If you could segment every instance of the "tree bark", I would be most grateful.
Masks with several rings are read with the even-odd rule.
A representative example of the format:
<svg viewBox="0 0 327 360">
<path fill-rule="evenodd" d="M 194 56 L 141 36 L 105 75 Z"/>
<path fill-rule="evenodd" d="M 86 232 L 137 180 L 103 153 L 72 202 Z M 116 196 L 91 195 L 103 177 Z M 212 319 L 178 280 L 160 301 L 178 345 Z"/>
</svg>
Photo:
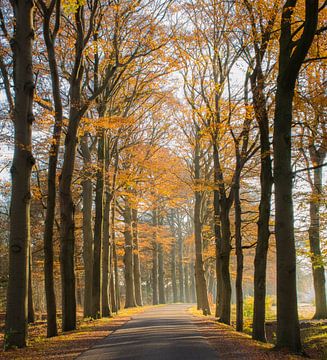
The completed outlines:
<svg viewBox="0 0 327 360">
<path fill-rule="evenodd" d="M 34 323 L 35 321 L 35 316 L 33 298 L 33 293 L 32 274 L 32 258 L 31 245 L 29 248 L 29 276 L 28 295 L 28 323 Z"/>
<path fill-rule="evenodd" d="M 30 0 L 17 0 L 12 3 L 15 21 L 14 36 L 12 40 L 12 46 L 14 65 L 14 83 L 15 95 L 13 116 L 15 133 L 14 138 L 14 155 L 11 169 L 12 185 L 10 212 L 9 259 L 9 275 L 7 291 L 6 319 L 5 324 L 5 348 L 26 346 L 27 338 L 28 292 L 28 273 L 30 234 L 30 201 L 31 197 L 30 186 L 31 171 L 35 161 L 32 155 L 32 124 L 34 120 L 33 111 L 34 80 L 33 76 L 32 51 L 34 36 L 33 22 L 34 2 Z"/>
<path fill-rule="evenodd" d="M 218 149 L 216 143 L 213 146 L 214 172 L 214 180 L 215 184 L 213 206 L 214 204 L 214 226 L 215 244 L 216 266 L 216 283 L 217 288 L 216 301 L 216 307 L 215 316 L 220 319 L 222 310 L 222 284 L 223 282 L 221 270 L 221 258 L 220 258 L 222 242 L 221 233 L 220 205 L 219 184 L 219 158 Z"/>
<path fill-rule="evenodd" d="M 291 145 L 291 132 L 292 104 L 293 94 L 286 90 L 286 91 L 279 85 L 277 88 L 274 139 L 274 169 L 275 191 L 276 222 L 275 226 L 277 257 L 277 334 L 277 345 L 281 348 L 285 347 L 297 352 L 302 350 L 297 308 L 296 275 L 296 258 L 294 232 L 294 220 L 293 211 L 292 188 Z"/>
<path fill-rule="evenodd" d="M 253 325 L 252 338 L 266 343 L 265 320 L 266 279 L 267 257 L 270 234 L 269 225 L 271 209 L 271 197 L 273 180 L 272 173 L 270 141 L 269 136 L 269 119 L 267 109 L 266 99 L 264 93 L 264 81 L 261 68 L 261 63 L 259 63 L 255 71 L 250 77 L 251 87 L 253 95 L 253 103 L 256 119 L 259 127 L 260 135 L 260 159 L 261 163 L 260 178 L 260 198 L 257 237 L 257 243 L 255 251 L 254 270 L 254 296 Z"/>
<path fill-rule="evenodd" d="M 116 251 L 116 246 L 115 225 L 115 219 L 116 201 L 114 195 L 112 200 L 111 215 L 111 235 L 112 249 L 112 253 L 113 259 L 112 259 L 114 271 L 113 270 L 114 282 L 114 290 L 115 296 L 116 310 L 117 314 L 120 309 L 120 289 L 119 282 L 118 263 L 118 259 Z"/>
<path fill-rule="evenodd" d="M 63 112 L 60 91 L 60 82 L 55 51 L 55 42 L 57 33 L 50 30 L 50 22 L 52 13 L 54 9 L 50 7 L 48 9 L 44 3 L 42 6 L 44 12 L 43 29 L 43 33 L 48 55 L 48 60 L 51 77 L 52 90 L 55 114 L 55 123 L 53 129 L 52 141 L 49 155 L 48 174 L 48 194 L 47 199 L 45 224 L 43 237 L 44 241 L 44 262 L 45 290 L 47 309 L 47 337 L 57 336 L 56 301 L 54 286 L 53 267 L 54 258 L 53 249 L 53 230 L 55 218 L 56 200 L 56 183 L 57 167 L 59 152 L 62 129 L 63 117 Z M 56 0 L 56 21 L 59 26 L 60 20 L 60 1 Z"/>
<path fill-rule="evenodd" d="M 75 234 L 75 225 L 74 216 L 75 208 L 72 195 L 72 184 L 73 174 L 75 166 L 76 150 L 78 140 L 77 134 L 80 121 L 88 106 L 83 104 L 81 92 L 84 71 L 83 60 L 83 53 L 85 45 L 84 30 L 82 24 L 83 10 L 83 6 L 79 6 L 74 15 L 76 24 L 76 34 L 74 63 L 70 79 L 70 107 L 67 130 L 65 140 L 63 164 L 59 184 L 60 206 L 60 255 L 62 299 L 62 327 L 63 331 L 76 330 L 76 306 L 74 262 Z"/>
<path fill-rule="evenodd" d="M 93 242 L 92 219 L 92 176 L 89 170 L 91 165 L 91 155 L 87 141 L 87 134 L 81 138 L 81 151 L 83 156 L 84 166 L 84 178 L 82 182 L 83 213 L 83 250 L 84 272 L 84 317 L 92 317 L 92 292 L 93 270 Z"/>
<path fill-rule="evenodd" d="M 219 159 L 219 153 L 217 144 L 215 140 L 213 147 L 214 173 L 215 185 L 214 198 L 215 236 L 217 257 L 216 261 L 217 281 L 217 291 L 218 306 L 216 309 L 216 315 L 219 315 L 219 321 L 230 325 L 231 303 L 231 284 L 229 266 L 230 262 L 231 240 L 230 219 L 229 219 L 231 204 L 230 198 L 226 198 Z"/>
<path fill-rule="evenodd" d="M 124 254 L 125 276 L 126 299 L 125 300 L 125 308 L 134 307 L 136 306 L 135 298 L 134 285 L 134 277 L 133 254 L 133 245 L 132 228 L 132 224 L 131 209 L 129 201 L 126 196 L 124 200 L 125 201 L 124 216 L 125 228 L 124 233 L 125 241 Z"/>
<path fill-rule="evenodd" d="M 177 210 L 176 214 L 177 228 L 177 235 L 178 255 L 178 276 L 179 282 L 178 280 L 179 286 L 179 302 L 183 302 L 185 301 L 184 292 L 184 284 L 183 263 L 183 238 L 181 221 L 179 212 Z"/>
<path fill-rule="evenodd" d="M 109 263 L 110 273 L 110 281 L 109 285 L 110 297 L 111 311 L 117 313 L 118 311 L 116 299 L 115 283 L 114 270 L 114 259 L 113 244 L 112 239 L 111 237 L 110 254 L 110 259 Z"/>
<path fill-rule="evenodd" d="M 192 262 L 189 264 L 190 268 L 190 290 L 191 302 L 194 303 L 196 302 L 196 297 L 195 282 L 194 267 L 194 263 Z"/>
<path fill-rule="evenodd" d="M 211 314 L 208 298 L 206 280 L 204 274 L 204 270 L 202 254 L 202 232 L 201 211 L 202 195 L 200 191 L 195 191 L 194 216 L 194 228 L 195 250 L 195 275 L 196 287 L 197 303 L 198 309 L 202 309 L 204 315 L 208 315 Z M 198 185 L 200 181 L 200 145 L 198 139 L 196 139 L 196 143 L 194 157 L 194 177 L 195 185 Z"/>
<path fill-rule="evenodd" d="M 326 287 L 325 284 L 325 271 L 321 252 L 320 239 L 320 204 L 322 192 L 322 167 L 314 169 L 314 178 L 312 195 L 310 199 L 310 218 L 309 237 L 311 257 L 313 278 L 315 294 L 315 305 L 316 309 L 313 319 L 327 319 Z M 320 165 L 323 163 L 323 157 L 317 156 L 319 154 L 313 154 L 313 150 L 311 150 L 311 158 L 315 164 Z M 324 153 L 327 150 L 323 149 Z"/>
<path fill-rule="evenodd" d="M 157 224 L 158 226 L 157 210 L 155 209 L 154 208 L 152 218 L 153 216 L 152 222 L 153 220 L 153 231 L 152 252 L 152 301 L 153 305 L 157 305 L 159 303 L 158 292 L 158 253 L 157 232 Z"/>
<path fill-rule="evenodd" d="M 132 208 L 132 224 L 133 242 L 134 248 L 133 252 L 134 268 L 134 276 L 135 296 L 136 304 L 139 306 L 143 306 L 142 295 L 141 277 L 140 266 L 139 254 L 138 235 L 138 220 L 137 209 Z"/>
<path fill-rule="evenodd" d="M 234 201 L 235 223 L 235 237 L 236 253 L 237 261 L 236 284 L 236 330 L 242 332 L 243 330 L 243 266 L 244 268 L 243 261 L 242 236 L 241 230 L 242 220 L 241 206 L 240 193 L 240 178 L 237 176 L 235 180 L 234 194 Z M 236 161 L 239 162 L 239 160 Z"/>
<path fill-rule="evenodd" d="M 74 261 L 75 236 L 74 232 L 75 228 L 74 216 L 75 208 L 72 197 L 71 187 L 76 151 L 77 139 L 76 141 L 77 131 L 77 121 L 71 121 L 66 135 L 64 160 L 62 170 L 60 177 L 60 186 L 59 190 L 60 196 L 60 216 L 61 220 L 60 227 L 60 261 L 61 269 L 62 291 L 62 323 L 63 331 L 68 331 L 76 329 L 76 307 L 75 284 Z"/>
<path fill-rule="evenodd" d="M 224 205 L 222 206 L 220 211 L 221 223 L 222 243 L 220 255 L 220 261 L 221 285 L 221 312 L 219 321 L 226 324 L 230 324 L 231 309 L 231 283 L 229 267 L 230 263 L 231 242 L 231 235 L 229 213 L 230 206 L 224 202 Z"/>
<path fill-rule="evenodd" d="M 105 165 L 105 154 L 104 133 L 104 129 L 98 133 L 97 169 L 96 178 L 95 211 L 94 236 L 93 266 L 92 297 L 92 317 L 96 319 L 102 317 L 102 287 L 103 283 L 102 272 L 102 261 L 103 239 L 103 228 L 104 220 L 103 222 L 104 208 L 104 177 L 105 173 L 104 169 Z"/>
<path fill-rule="evenodd" d="M 319 0 L 305 0 L 305 20 L 301 36 L 297 43 L 293 45 L 291 24 L 296 1 L 287 0 L 283 8 L 281 27 L 279 58 L 279 67 L 275 103 L 274 132 L 273 140 L 274 156 L 275 207 L 276 218 L 275 227 L 277 258 L 277 348 L 285 348 L 293 352 L 300 353 L 302 352 L 297 306 L 296 277 L 296 260 L 294 228 L 293 201 L 292 197 L 293 179 L 291 156 L 292 143 L 291 136 L 294 88 L 300 69 L 312 43 L 317 28 Z"/>
<path fill-rule="evenodd" d="M 110 317 L 112 315 L 111 311 L 110 294 L 110 289 L 111 269 L 110 265 L 111 261 L 110 256 L 111 249 L 110 240 L 110 226 L 109 222 L 110 216 L 110 204 L 111 200 L 109 191 L 106 189 L 105 196 L 105 201 L 103 223 L 103 239 L 102 262 L 102 316 L 106 317 Z M 106 171 L 107 174 L 107 168 Z"/>
<path fill-rule="evenodd" d="M 185 301 L 186 303 L 190 303 L 190 292 L 189 275 L 189 265 L 187 262 L 184 266 L 184 282 L 185 292 L 184 290 L 185 296 Z"/>
<path fill-rule="evenodd" d="M 172 289 L 173 303 L 175 303 L 178 301 L 177 292 L 176 272 L 176 247 L 175 242 L 172 246 L 171 253 L 171 271 Z"/>
<path fill-rule="evenodd" d="M 158 280 L 159 300 L 159 304 L 164 304 L 166 303 L 165 294 L 164 273 L 164 257 L 163 248 L 162 244 L 158 244 Z"/>
</svg>

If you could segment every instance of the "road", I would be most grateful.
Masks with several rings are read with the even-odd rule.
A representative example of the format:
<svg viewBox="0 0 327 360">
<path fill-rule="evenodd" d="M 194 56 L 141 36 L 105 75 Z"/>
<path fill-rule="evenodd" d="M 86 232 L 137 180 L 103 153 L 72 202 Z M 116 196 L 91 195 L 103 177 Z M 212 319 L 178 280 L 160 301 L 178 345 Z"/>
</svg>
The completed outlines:
<svg viewBox="0 0 327 360">
<path fill-rule="evenodd" d="M 92 348 L 79 356 L 77 360 L 123 360 L 127 359 L 142 360 L 216 360 L 219 356 L 201 334 L 192 319 L 192 316 L 188 310 L 189 305 L 181 304 L 170 305 L 153 308 L 135 316 L 128 322 L 119 329 Z"/>
</svg>

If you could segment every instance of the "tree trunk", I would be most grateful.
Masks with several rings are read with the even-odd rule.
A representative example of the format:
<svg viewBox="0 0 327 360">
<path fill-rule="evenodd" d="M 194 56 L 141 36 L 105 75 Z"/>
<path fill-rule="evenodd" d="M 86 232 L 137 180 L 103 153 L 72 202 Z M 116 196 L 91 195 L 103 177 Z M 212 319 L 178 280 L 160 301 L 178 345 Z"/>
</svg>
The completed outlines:
<svg viewBox="0 0 327 360">
<path fill-rule="evenodd" d="M 110 281 L 111 275 L 110 262 L 110 248 L 111 250 L 110 241 L 110 226 L 109 222 L 110 214 L 110 203 L 111 201 L 109 191 L 105 191 L 105 202 L 103 224 L 103 239 L 102 262 L 102 316 L 107 317 L 111 317 L 110 298 Z"/>
<path fill-rule="evenodd" d="M 105 164 L 104 163 L 105 148 L 104 139 L 104 131 L 102 130 L 98 135 L 98 152 L 97 156 L 98 160 L 97 164 L 96 183 L 95 208 L 94 240 L 93 264 L 92 299 L 92 317 L 95 319 L 102 317 L 102 277 L 102 264 L 103 230 L 104 201 L 104 177 L 105 173 L 104 168 Z"/>
<path fill-rule="evenodd" d="M 118 263 L 118 259 L 116 251 L 116 247 L 115 226 L 115 219 L 116 201 L 114 196 L 112 200 L 111 217 L 111 233 L 112 251 L 113 261 L 112 259 L 114 271 L 113 273 L 114 279 L 114 286 L 116 309 L 117 314 L 119 309 L 120 311 L 120 291 L 119 282 Z"/>
<path fill-rule="evenodd" d="M 84 317 L 92 317 L 92 293 L 93 271 L 93 242 L 92 219 L 92 176 L 89 170 L 91 165 L 91 155 L 87 141 L 87 135 L 84 135 L 81 140 L 81 151 L 83 156 L 84 166 L 84 178 L 82 182 L 83 213 L 83 250 L 84 272 Z"/>
<path fill-rule="evenodd" d="M 158 247 L 158 279 L 159 299 L 159 304 L 165 304 L 166 302 L 165 295 L 164 276 L 164 257 L 163 248 L 162 244 L 159 244 Z"/>
<path fill-rule="evenodd" d="M 175 242 L 172 246 L 171 253 L 171 273 L 172 287 L 173 303 L 175 303 L 178 301 L 177 296 L 177 291 L 176 272 L 176 247 Z"/>
<path fill-rule="evenodd" d="M 207 292 L 207 288 L 206 281 L 204 274 L 203 262 L 202 255 L 202 242 L 201 225 L 199 222 L 199 218 L 197 200 L 196 201 L 194 211 L 195 245 L 195 258 L 196 256 L 195 265 L 195 275 L 197 295 L 197 301 L 199 309 L 203 310 L 204 315 L 210 314 L 210 310 Z"/>
<path fill-rule="evenodd" d="M 234 199 L 235 223 L 235 235 L 236 253 L 237 261 L 236 284 L 236 330 L 242 332 L 243 330 L 243 290 L 242 286 L 243 278 L 243 257 L 241 225 L 242 225 L 241 209 L 240 192 L 240 178 L 237 176 L 235 180 L 235 184 L 234 191 L 235 194 Z"/>
<path fill-rule="evenodd" d="M 196 287 L 197 303 L 198 309 L 202 309 L 204 315 L 208 315 L 211 314 L 208 298 L 206 280 L 204 275 L 204 271 L 202 253 L 202 232 L 201 213 L 201 209 L 202 195 L 199 191 L 195 191 L 194 216 L 194 228 L 195 250 L 195 275 Z M 195 186 L 200 182 L 200 146 L 197 138 L 194 157 L 194 174 Z"/>
<path fill-rule="evenodd" d="M 207 272 L 207 278 L 208 290 L 208 294 L 212 296 L 213 296 L 214 285 L 214 281 L 215 279 L 212 273 L 210 268 L 208 268 L 206 272 Z"/>
<path fill-rule="evenodd" d="M 260 135 L 260 159 L 261 163 L 260 178 L 260 189 L 261 193 L 260 198 L 257 238 L 257 243 L 255 251 L 254 270 L 254 297 L 253 324 L 252 339 L 266 342 L 265 323 L 265 310 L 266 288 L 266 279 L 267 257 L 270 233 L 269 224 L 271 209 L 271 200 L 272 186 L 273 182 L 270 150 L 269 127 L 269 121 L 267 109 L 266 100 L 264 93 L 264 82 L 260 63 L 257 70 L 250 78 L 253 97 L 253 102 L 256 119 L 259 127 Z"/>
<path fill-rule="evenodd" d="M 189 265 L 187 262 L 184 266 L 184 282 L 185 292 L 184 290 L 185 296 L 185 301 L 186 303 L 190 303 L 190 292 L 189 275 Z"/>
<path fill-rule="evenodd" d="M 281 32 L 279 44 L 279 62 L 275 106 L 273 145 L 274 153 L 275 210 L 275 229 L 277 260 L 277 339 L 276 348 L 285 348 L 293 352 L 302 353 L 302 347 L 300 335 L 297 306 L 296 277 L 296 258 L 294 230 L 293 200 L 292 196 L 293 178 L 291 158 L 292 140 L 291 135 L 294 89 L 300 69 L 307 55 L 314 38 L 318 24 L 319 0 L 305 0 L 305 20 L 301 37 L 295 42 L 293 41 L 292 26 L 293 18 L 296 1 L 291 7 L 288 1 L 284 3 L 281 22 Z"/>
<path fill-rule="evenodd" d="M 220 205 L 219 198 L 220 200 L 219 191 L 219 158 L 218 149 L 216 143 L 214 143 L 213 146 L 214 173 L 214 180 L 215 184 L 214 193 L 214 226 L 215 244 L 216 266 L 216 283 L 217 288 L 216 303 L 216 308 L 215 315 L 217 318 L 221 318 L 222 304 L 222 282 L 223 282 L 221 274 L 221 258 L 220 258 L 222 242 L 221 234 Z"/>
<path fill-rule="evenodd" d="M 76 298 L 77 304 L 78 306 L 82 306 L 83 302 L 83 287 L 81 283 L 81 279 L 78 273 L 76 276 Z"/>
<path fill-rule="evenodd" d="M 158 223 L 157 214 L 157 209 L 153 210 L 153 231 L 152 252 L 152 293 L 153 297 L 152 301 L 153 305 L 157 305 L 159 303 L 158 292 L 158 253 L 157 232 L 157 227 Z"/>
<path fill-rule="evenodd" d="M 230 324 L 231 308 L 231 283 L 229 267 L 230 263 L 231 241 L 231 235 L 229 213 L 230 206 L 223 201 L 223 206 L 221 205 L 220 215 L 221 221 L 221 228 L 222 240 L 221 251 L 219 255 L 220 257 L 221 290 L 221 312 L 220 316 L 219 321 L 226 324 Z"/>
<path fill-rule="evenodd" d="M 231 284 L 229 267 L 231 247 L 230 243 L 231 241 L 231 236 L 229 215 L 230 209 L 230 201 L 226 197 L 224 190 L 220 190 L 222 180 L 221 175 L 221 170 L 219 160 L 219 154 L 216 140 L 213 145 L 214 175 L 215 182 L 214 199 L 214 227 L 217 257 L 216 260 L 217 294 L 216 313 L 219 317 L 219 321 L 230 325 L 231 301 Z"/>
<path fill-rule="evenodd" d="M 29 276 L 28 295 L 28 323 L 34 323 L 35 321 L 35 316 L 33 299 L 32 272 L 32 257 L 31 246 L 29 246 Z"/>
<path fill-rule="evenodd" d="M 117 259 L 115 245 L 115 237 L 114 220 L 115 222 L 114 215 L 114 208 L 115 206 L 113 192 L 111 195 L 112 198 L 111 203 L 110 219 L 109 223 L 110 223 L 109 227 L 110 233 L 110 247 L 109 264 L 110 272 L 109 270 L 110 276 L 110 291 L 111 311 L 117 313 L 118 313 L 118 309 L 116 289 L 116 281 L 115 262 L 117 265 Z M 118 277 L 118 271 L 117 273 L 117 279 Z"/>
<path fill-rule="evenodd" d="M 322 167 L 314 169 L 314 179 L 312 195 L 310 201 L 310 219 L 309 236 L 312 267 L 315 295 L 315 305 L 316 309 L 313 319 L 327 319 L 326 289 L 325 282 L 325 272 L 323 260 L 321 252 L 320 241 L 320 205 L 322 190 Z M 316 163 L 320 166 L 324 160 L 320 159 Z"/>
<path fill-rule="evenodd" d="M 72 110 L 71 119 L 68 128 L 65 141 L 65 148 L 63 165 L 60 177 L 60 216 L 61 220 L 60 233 L 60 257 L 62 289 L 62 325 L 63 331 L 76 330 L 76 307 L 75 284 L 74 261 L 75 235 L 75 226 L 74 217 L 75 207 L 73 201 L 71 187 L 76 153 L 78 121 L 75 118 L 75 112 Z"/>
<path fill-rule="evenodd" d="M 194 303 L 196 302 L 196 297 L 195 282 L 194 267 L 194 263 L 192 262 L 189 264 L 190 268 L 190 290 L 191 302 Z"/>
<path fill-rule="evenodd" d="M 287 348 L 298 353 L 302 350 L 298 317 L 297 304 L 296 277 L 296 258 L 294 232 L 294 218 L 293 214 L 292 185 L 293 177 L 291 163 L 291 140 L 292 110 L 293 90 L 288 90 L 278 81 L 276 99 L 274 138 L 274 168 L 276 221 L 275 226 L 277 257 L 277 348 Z"/>
<path fill-rule="evenodd" d="M 221 248 L 220 250 L 221 242 L 219 243 L 216 242 L 215 246 L 216 264 L 216 286 L 217 290 L 216 297 L 216 302 L 215 317 L 219 319 L 221 317 L 222 305 L 222 284 L 221 269 L 220 256 Z"/>
<path fill-rule="evenodd" d="M 33 76 L 32 53 L 34 35 L 33 20 L 34 2 L 30 0 L 17 0 L 12 3 L 15 20 L 14 37 L 12 43 L 13 50 L 15 102 L 13 115 L 15 132 L 14 137 L 14 155 L 11 169 L 12 185 L 10 212 L 9 259 L 9 275 L 7 291 L 6 319 L 5 324 L 5 348 L 26 346 L 27 336 L 28 294 L 28 270 L 30 235 L 30 185 L 31 171 L 35 161 L 32 155 L 32 124 L 34 120 L 33 111 L 34 80 Z"/>
<path fill-rule="evenodd" d="M 48 60 L 51 77 L 52 90 L 55 113 L 55 122 L 53 130 L 52 140 L 50 151 L 48 169 L 48 194 L 47 199 L 45 225 L 43 238 L 44 240 L 44 264 L 45 286 L 45 290 L 47 309 L 47 337 L 57 336 L 56 302 L 54 286 L 53 269 L 53 230 L 55 218 L 56 200 L 56 183 L 57 167 L 60 144 L 62 130 L 63 114 L 61 97 L 60 92 L 60 83 L 55 52 L 55 37 L 51 35 L 50 24 L 51 14 L 48 13 L 44 15 L 43 31 L 45 43 L 47 48 Z"/>
<path fill-rule="evenodd" d="M 137 209 L 132 209 L 132 222 L 133 242 L 134 248 L 133 252 L 134 268 L 134 276 L 135 296 L 136 304 L 139 306 L 143 306 L 142 295 L 141 277 L 140 268 L 139 252 L 138 237 L 138 226 Z"/>
<path fill-rule="evenodd" d="M 125 276 L 125 285 L 126 291 L 125 308 L 134 307 L 136 306 L 135 298 L 134 285 L 134 281 L 133 250 L 132 226 L 131 209 L 129 201 L 127 197 L 125 197 L 125 203 L 124 216 L 125 228 L 124 233 L 125 241 L 124 254 Z"/>
<path fill-rule="evenodd" d="M 110 270 L 110 280 L 109 285 L 110 297 L 111 311 L 116 313 L 118 312 L 116 300 L 115 284 L 114 277 L 114 264 L 113 257 L 114 259 L 113 251 L 113 247 L 111 242 L 110 251 L 110 266 L 109 264 Z"/>
<path fill-rule="evenodd" d="M 152 274 L 152 282 L 153 298 L 153 302 L 152 300 L 153 305 L 155 305 L 159 304 L 158 289 L 158 244 L 155 242 L 153 242 L 153 255 Z"/>
<path fill-rule="evenodd" d="M 183 239 L 181 226 L 180 217 L 179 219 L 179 214 L 177 211 L 177 226 L 178 246 L 178 264 L 179 284 L 179 302 L 183 302 L 185 301 L 184 292 L 184 285 L 183 264 Z"/>
</svg>

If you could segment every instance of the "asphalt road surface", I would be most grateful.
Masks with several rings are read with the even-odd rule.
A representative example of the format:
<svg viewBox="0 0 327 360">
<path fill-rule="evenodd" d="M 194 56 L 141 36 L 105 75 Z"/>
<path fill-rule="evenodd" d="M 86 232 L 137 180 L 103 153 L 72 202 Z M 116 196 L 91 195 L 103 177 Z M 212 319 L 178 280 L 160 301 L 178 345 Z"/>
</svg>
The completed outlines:
<svg viewBox="0 0 327 360">
<path fill-rule="evenodd" d="M 188 311 L 189 305 L 182 304 L 178 305 L 169 305 L 147 310 L 143 313 L 135 316 L 120 328 L 89 350 L 80 355 L 77 360 L 123 360 L 127 359 L 140 360 L 215 360 L 219 357 L 215 351 L 201 334 L 196 325 L 192 320 L 192 316 Z"/>
</svg>

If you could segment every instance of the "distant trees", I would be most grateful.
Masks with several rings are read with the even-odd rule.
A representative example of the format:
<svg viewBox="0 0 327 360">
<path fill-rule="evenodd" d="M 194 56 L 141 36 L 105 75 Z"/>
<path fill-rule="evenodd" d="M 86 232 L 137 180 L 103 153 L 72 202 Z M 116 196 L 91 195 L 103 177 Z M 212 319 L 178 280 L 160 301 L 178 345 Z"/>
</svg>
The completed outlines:
<svg viewBox="0 0 327 360">
<path fill-rule="evenodd" d="M 310 216 L 310 222 L 308 231 L 310 246 L 310 253 L 314 285 L 316 311 L 313 318 L 324 319 L 327 317 L 327 311 L 325 282 L 325 273 L 324 258 L 322 253 L 323 245 L 321 241 L 321 223 L 322 219 L 321 208 L 323 201 L 323 167 L 327 152 L 327 126 L 326 121 L 323 116 L 323 102 L 324 95 L 321 82 L 323 78 L 324 71 L 319 64 L 312 63 L 305 71 L 310 72 L 307 83 L 304 87 L 303 91 L 295 101 L 303 103 L 304 108 L 295 112 L 295 118 L 299 117 L 303 125 L 299 150 L 302 154 L 305 162 L 306 168 L 307 178 L 310 186 L 311 192 L 309 196 Z M 302 91 L 299 85 L 299 91 Z"/>
</svg>

